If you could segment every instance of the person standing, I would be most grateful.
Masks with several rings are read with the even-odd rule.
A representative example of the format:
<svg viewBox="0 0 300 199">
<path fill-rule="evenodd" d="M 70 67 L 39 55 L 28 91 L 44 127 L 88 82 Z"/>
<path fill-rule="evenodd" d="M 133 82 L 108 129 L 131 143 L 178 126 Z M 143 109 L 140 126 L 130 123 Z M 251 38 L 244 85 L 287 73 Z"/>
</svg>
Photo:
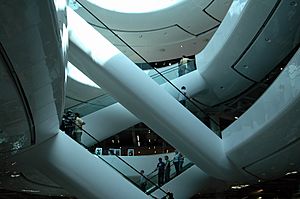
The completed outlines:
<svg viewBox="0 0 300 199">
<path fill-rule="evenodd" d="M 175 154 L 173 159 L 173 163 L 175 167 L 176 173 L 176 175 L 179 175 L 180 172 L 179 167 L 179 155 L 178 151 L 175 151 Z"/>
<path fill-rule="evenodd" d="M 138 183 L 140 183 L 140 187 L 143 192 L 146 192 L 147 181 L 145 176 L 144 175 L 144 170 L 141 170 L 140 173 L 141 174 L 140 178 L 140 182 Z"/>
<path fill-rule="evenodd" d="M 182 75 L 186 74 L 187 70 L 187 64 L 190 59 L 183 55 L 179 62 L 178 67 L 178 77 L 182 76 Z"/>
<path fill-rule="evenodd" d="M 183 169 L 184 157 L 182 153 L 179 153 L 179 170 L 181 173 Z"/>
<path fill-rule="evenodd" d="M 170 179 L 170 167 L 171 161 L 170 161 L 168 156 L 166 154 L 165 159 L 165 183 L 167 183 Z"/>
<path fill-rule="evenodd" d="M 74 137 L 77 142 L 81 144 L 82 128 L 82 126 L 86 123 L 80 118 L 80 114 L 79 113 L 75 113 L 75 128 L 74 135 L 75 133 Z"/>
<path fill-rule="evenodd" d="M 187 97 L 186 98 L 187 93 L 186 88 L 185 86 L 182 86 L 180 90 L 182 92 L 179 93 L 178 100 L 184 107 L 186 107 L 186 103 Z"/>
<path fill-rule="evenodd" d="M 75 117 L 74 113 L 70 110 L 69 110 L 63 115 L 61 129 L 63 129 L 67 135 L 74 139 L 75 122 Z"/>
<path fill-rule="evenodd" d="M 164 184 L 164 176 L 165 168 L 165 164 L 162 160 L 162 158 L 159 158 L 159 161 L 157 165 L 158 175 L 158 185 L 161 186 Z"/>
<path fill-rule="evenodd" d="M 173 193 L 169 192 L 168 191 L 166 198 L 167 199 L 174 199 Z"/>
</svg>

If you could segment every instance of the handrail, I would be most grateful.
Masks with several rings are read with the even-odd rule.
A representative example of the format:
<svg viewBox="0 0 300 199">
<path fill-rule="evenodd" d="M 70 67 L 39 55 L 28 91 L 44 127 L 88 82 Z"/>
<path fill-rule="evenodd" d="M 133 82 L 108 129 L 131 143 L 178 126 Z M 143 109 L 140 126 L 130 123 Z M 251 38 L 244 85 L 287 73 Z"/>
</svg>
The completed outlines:
<svg viewBox="0 0 300 199">
<path fill-rule="evenodd" d="M 182 171 L 184 171 L 190 167 L 189 165 L 194 165 L 194 163 L 190 162 L 188 163 L 182 167 L 183 170 L 179 172 L 182 173 Z M 153 173 L 157 171 L 158 170 L 156 170 L 152 171 L 152 172 L 148 174 L 148 176 L 152 175 Z M 158 177 L 158 174 L 154 174 L 156 175 L 151 176 L 150 179 L 155 178 L 157 175 Z M 172 163 L 171 165 L 170 163 L 170 167 L 174 166 L 174 163 Z M 170 181 L 172 179 L 171 175 L 170 177 Z M 169 162 L 173 162 L 173 160 L 172 160 Z"/>
<path fill-rule="evenodd" d="M 92 103 L 91 102 L 91 101 L 101 98 L 105 98 L 103 97 L 111 96 L 107 93 L 104 93 L 100 95 L 91 99 L 89 99 L 85 101 L 80 100 L 66 96 L 68 98 L 76 101 L 80 103 L 67 108 L 68 109 L 72 109 L 83 104 L 88 104 L 96 106 L 99 106 L 99 108 L 104 108 L 105 106 L 100 104 Z M 178 65 L 174 66 L 165 70 L 164 70 L 160 73 L 165 74 L 172 72 L 178 68 Z M 157 73 L 156 73 L 149 76 L 153 79 L 154 79 L 158 77 L 159 77 L 161 76 Z"/>
<path fill-rule="evenodd" d="M 149 173 L 148 176 L 152 175 L 153 173 L 157 171 L 157 169 L 155 169 L 155 170 Z M 171 165 L 171 161 L 172 163 L 173 161 L 174 160 L 170 160 L 170 166 L 170 167 L 174 165 L 173 163 Z M 153 178 L 159 174 L 155 174 L 157 175 L 153 175 L 151 178 L 150 176 L 150 179 Z"/>
<path fill-rule="evenodd" d="M 155 183 L 151 181 L 148 177 L 140 173 L 139 171 L 129 164 L 124 160 L 117 155 L 113 152 L 112 151 L 113 155 L 114 155 L 123 162 L 131 168 L 142 176 L 145 177 L 146 180 L 152 184 L 158 189 L 159 189 L 166 194 L 168 193 L 162 189 L 162 188 Z"/>
<path fill-rule="evenodd" d="M 113 152 L 112 152 L 114 156 L 115 156 L 124 163 L 136 172 L 141 176 L 145 177 L 146 181 L 151 183 L 155 187 L 160 190 L 167 195 L 168 193 L 155 183 L 151 181 L 148 177 L 140 173 L 139 171 L 124 160 Z M 137 184 L 135 182 L 120 171 L 107 161 L 99 155 L 96 154 L 97 156 L 98 157 L 113 168 L 118 172 L 124 177 L 128 180 L 134 184 L 139 188 L 141 187 Z M 98 143 L 100 143 L 95 137 L 78 125 L 73 121 L 72 122 L 73 124 L 79 128 L 84 132 L 90 137 Z M 78 143 L 80 144 L 86 148 L 88 148 L 87 146 L 82 143 Z M 147 191 L 145 192 L 148 196 L 149 195 Z M 152 196 L 152 197 L 156 198 L 153 196 Z"/>
<path fill-rule="evenodd" d="M 192 162 L 190 162 L 188 163 L 184 166 L 183 166 L 182 170 L 179 175 L 188 169 L 195 164 Z M 151 187 L 149 191 L 148 189 L 148 192 L 149 194 L 154 192 L 156 189 L 153 187 Z M 170 175 L 170 178 L 168 182 L 174 179 L 177 175 L 174 176 L 174 173 L 171 177 Z M 159 174 L 156 175 L 152 177 L 155 177 Z"/>
</svg>

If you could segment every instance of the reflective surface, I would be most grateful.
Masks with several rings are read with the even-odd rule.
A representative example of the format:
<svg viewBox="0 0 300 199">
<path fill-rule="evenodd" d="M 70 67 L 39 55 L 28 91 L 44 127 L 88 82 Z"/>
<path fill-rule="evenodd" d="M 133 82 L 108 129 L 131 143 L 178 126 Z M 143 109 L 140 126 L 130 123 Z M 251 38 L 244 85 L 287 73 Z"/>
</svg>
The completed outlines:
<svg viewBox="0 0 300 199">
<path fill-rule="evenodd" d="M 6 159 L 9 155 L 13 154 L 18 151 L 18 150 L 31 145 L 31 134 L 26 114 L 23 106 L 23 102 L 17 89 L 15 81 L 13 80 L 8 67 L 4 61 L 2 56 L 0 56 L 0 88 L 1 92 L 0 99 L 0 111 L 1 115 L 0 120 L 0 159 Z"/>
</svg>

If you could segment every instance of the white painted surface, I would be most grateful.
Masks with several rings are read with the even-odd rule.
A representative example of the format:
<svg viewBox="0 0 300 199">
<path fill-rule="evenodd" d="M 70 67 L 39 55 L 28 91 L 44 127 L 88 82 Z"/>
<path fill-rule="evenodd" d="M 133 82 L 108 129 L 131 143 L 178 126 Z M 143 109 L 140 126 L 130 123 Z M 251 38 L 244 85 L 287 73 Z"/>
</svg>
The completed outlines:
<svg viewBox="0 0 300 199">
<path fill-rule="evenodd" d="M 208 128 L 191 113 L 158 85 L 150 78 L 130 60 L 119 51 L 114 50 L 110 57 L 107 53 L 104 59 L 94 56 L 93 51 L 99 52 L 114 48 L 107 42 L 102 42 L 101 45 L 92 45 L 87 42 L 97 43 L 105 39 L 100 35 L 75 13 L 68 8 L 68 19 L 73 18 L 69 21 L 70 39 L 91 59 L 91 63 L 87 69 L 89 76 L 94 82 L 112 94 L 117 100 L 158 134 L 167 141 L 182 152 L 192 161 L 203 170 L 211 175 L 219 178 L 232 179 L 238 177 L 239 173 L 237 169 L 228 160 L 224 153 L 222 141 Z M 88 40 L 81 41 L 80 33 L 76 34 L 78 29 L 84 30 L 88 32 L 94 32 L 95 38 Z M 88 46 L 92 46 L 91 50 Z"/>
<path fill-rule="evenodd" d="M 103 22 L 108 25 L 122 38 L 148 61 L 150 62 L 163 61 L 178 58 L 184 55 L 194 55 L 201 51 L 205 46 L 220 23 L 205 13 L 205 11 L 222 21 L 222 20 L 230 5 L 233 0 L 220 0 L 211 2 L 207 0 L 199 1 L 186 0 L 179 4 L 164 9 L 158 12 L 150 13 L 121 13 L 109 10 L 99 7 L 87 0 L 81 0 L 84 6 L 86 7 Z M 143 62 L 140 58 L 121 42 L 116 40 L 114 35 L 112 39 L 120 49 L 127 49 L 127 56 L 136 63 Z M 101 27 L 104 26 L 94 18 L 84 14 L 88 20 L 86 20 Z M 113 36 L 104 29 L 95 27 L 96 29 L 104 35 L 110 38 Z M 78 8 L 77 12 L 81 14 L 85 12 L 83 8 Z"/>
<path fill-rule="evenodd" d="M 236 121 L 223 131 L 224 146 L 228 156 L 240 167 L 244 167 L 251 164 L 256 161 L 260 160 L 260 164 L 264 165 L 262 159 L 266 158 L 276 152 L 287 147 L 295 147 L 291 144 L 300 138 L 298 130 L 300 128 L 300 124 L 298 118 L 298 114 L 300 110 L 299 97 L 300 99 L 300 51 L 298 51 L 281 74 L 261 97 L 257 100 L 255 104 Z M 269 176 L 265 175 L 265 177 L 272 177 L 271 172 L 268 172 L 269 167 L 256 168 L 260 175 L 263 173 L 269 173 Z M 277 163 L 273 162 L 275 167 Z M 291 160 L 289 163 L 293 163 Z"/>
<path fill-rule="evenodd" d="M 225 183 L 222 181 L 213 178 L 209 176 L 204 172 L 196 166 L 193 166 L 187 170 L 180 175 L 173 179 L 168 183 L 162 186 L 164 190 L 172 192 L 174 194 L 174 198 L 179 199 L 185 199 L 190 198 L 196 194 L 197 193 L 217 193 L 223 191 L 227 187 Z M 152 194 L 160 198 L 163 196 L 161 191 L 156 191 Z"/>
<path fill-rule="evenodd" d="M 92 135 L 99 141 L 101 141 L 126 129 L 141 121 L 137 118 L 119 103 L 115 103 L 115 104 L 95 112 L 84 117 L 83 118 L 86 124 L 83 128 Z M 203 80 L 199 75 L 197 71 L 194 71 L 183 76 L 177 78 L 171 81 L 179 89 L 183 84 L 188 88 L 187 93 L 188 96 L 192 96 L 199 92 L 203 90 L 205 84 Z M 176 99 L 180 93 L 173 87 L 170 84 L 166 83 L 161 86 L 172 95 Z M 82 140 L 85 145 L 90 146 L 96 142 L 88 136 L 83 133 Z"/>
<path fill-rule="evenodd" d="M 116 103 L 112 105 L 95 112 L 84 117 L 83 118 L 86 124 L 83 128 L 92 135 L 99 141 L 101 141 L 109 137 L 122 131 L 123 130 L 132 126 L 139 122 L 137 118 L 119 103 Z M 84 134 L 82 136 L 82 141 L 85 145 L 90 146 L 97 142 L 88 136 L 89 135 Z"/>
<path fill-rule="evenodd" d="M 237 73 L 230 67 L 235 65 L 236 60 L 238 60 L 257 33 L 272 10 L 277 0 L 260 1 L 236 0 L 232 4 L 220 26 L 208 44 L 200 53 L 195 56 L 196 60 L 196 64 L 199 72 L 204 78 L 208 86 L 208 91 L 200 95 L 199 100 L 203 103 L 211 106 L 227 100 L 237 95 L 254 83 Z M 263 77 L 266 74 L 261 71 L 260 72 Z M 255 61 L 259 62 L 258 56 Z"/>
<path fill-rule="evenodd" d="M 135 186 L 129 182 L 120 174 L 108 165 L 92 154 L 65 134 L 63 133 L 58 133 L 58 134 L 41 145 L 38 145 L 31 150 L 19 156 L 19 159 L 24 161 L 31 166 L 35 167 L 52 180 L 63 187 L 78 198 L 84 199 L 107 198 L 111 199 L 130 198 L 140 198 L 138 199 L 148 198 L 148 196 L 141 191 Z"/>
</svg>

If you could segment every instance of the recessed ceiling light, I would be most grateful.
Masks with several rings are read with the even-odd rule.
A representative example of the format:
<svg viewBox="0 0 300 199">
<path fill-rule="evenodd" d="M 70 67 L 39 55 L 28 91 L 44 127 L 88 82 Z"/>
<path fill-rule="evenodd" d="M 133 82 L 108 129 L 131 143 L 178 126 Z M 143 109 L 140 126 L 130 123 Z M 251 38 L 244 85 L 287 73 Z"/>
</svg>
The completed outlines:
<svg viewBox="0 0 300 199">
<path fill-rule="evenodd" d="M 269 43 L 271 42 L 271 39 L 269 38 L 265 38 L 265 41 Z"/>
</svg>

